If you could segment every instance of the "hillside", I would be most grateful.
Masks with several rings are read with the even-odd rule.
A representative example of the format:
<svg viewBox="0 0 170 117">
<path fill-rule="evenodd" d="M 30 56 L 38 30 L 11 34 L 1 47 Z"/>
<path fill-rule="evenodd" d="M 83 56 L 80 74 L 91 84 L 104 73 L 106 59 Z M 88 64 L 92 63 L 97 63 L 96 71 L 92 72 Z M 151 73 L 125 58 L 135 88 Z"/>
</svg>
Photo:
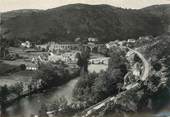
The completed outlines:
<svg viewBox="0 0 170 117">
<path fill-rule="evenodd" d="M 161 18 L 161 22 L 164 26 L 165 30 L 169 30 L 170 33 L 170 4 L 166 4 L 164 5 L 156 5 L 148 7 L 142 9 L 142 11 L 147 12 L 151 14 Z"/>
<path fill-rule="evenodd" d="M 155 15 L 160 16 L 164 13 L 166 14 L 164 15 L 170 15 L 170 4 L 165 4 L 161 5 L 155 5 L 147 7 L 146 7 L 140 10 L 151 12 L 150 13 Z"/>
<path fill-rule="evenodd" d="M 158 8 L 146 8 L 142 10 L 136 10 L 117 8 L 112 6 L 106 5 L 96 5 L 75 4 L 68 5 L 56 8 L 45 10 L 20 10 L 2 13 L 2 19 L 0 25 L 2 29 L 2 33 L 3 37 L 9 40 L 16 40 L 14 39 L 23 40 L 29 40 L 39 42 L 46 42 L 47 40 L 64 41 L 74 41 L 79 36 L 82 40 L 91 37 L 97 37 L 100 41 L 105 42 L 118 39 L 122 40 L 130 38 L 136 38 L 140 36 L 147 35 L 151 35 L 155 36 L 161 34 L 167 30 L 167 23 L 169 23 L 167 19 L 162 19 L 161 15 L 157 15 L 156 11 L 155 13 L 150 12 L 155 10 L 153 9 L 160 9 Z M 169 11 L 167 14 L 166 12 L 166 17 L 170 17 Z M 164 8 L 166 6 L 160 6 L 160 8 Z M 165 8 L 165 9 L 169 9 L 169 6 Z"/>
</svg>

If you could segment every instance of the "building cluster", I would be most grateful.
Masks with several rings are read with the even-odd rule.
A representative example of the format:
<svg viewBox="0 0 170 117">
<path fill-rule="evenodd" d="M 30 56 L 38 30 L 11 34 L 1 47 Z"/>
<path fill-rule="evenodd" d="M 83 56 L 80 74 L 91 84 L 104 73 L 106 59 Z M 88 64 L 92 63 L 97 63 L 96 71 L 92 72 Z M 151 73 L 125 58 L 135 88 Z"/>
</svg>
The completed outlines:
<svg viewBox="0 0 170 117">
<path fill-rule="evenodd" d="M 70 42 L 66 43 L 68 42 L 63 42 L 59 43 L 55 42 L 49 42 L 45 44 L 37 45 L 34 46 L 37 48 L 37 49 L 51 52 L 58 51 L 64 51 L 77 50 L 81 50 L 79 49 L 83 46 L 92 48 L 91 49 L 91 50 L 95 47 L 103 46 L 104 44 L 96 44 L 98 43 L 98 39 L 96 38 L 89 37 L 87 40 L 87 44 L 74 43 Z M 125 46 L 134 44 L 137 41 L 134 39 L 128 39 L 127 41 L 123 40 L 124 41 L 114 40 L 116 41 L 111 41 L 105 44 L 106 47 L 107 48 L 109 49 L 114 46 Z M 26 41 L 22 43 L 21 42 L 21 47 L 29 48 L 33 47 L 32 46 L 31 42 L 27 41 Z M 139 37 L 139 41 L 141 38 L 144 39 L 142 38 L 144 37 Z M 147 38 L 146 36 L 145 38 Z"/>
<path fill-rule="evenodd" d="M 101 57 L 97 58 L 91 59 L 89 61 L 89 64 L 103 64 L 108 65 L 109 59 L 109 57 Z"/>
<path fill-rule="evenodd" d="M 67 51 L 80 49 L 78 48 L 80 47 L 79 44 L 73 43 L 60 43 L 52 42 L 48 42 L 48 43 L 40 45 L 36 45 L 36 49 L 37 48 L 41 50 L 46 50 L 50 52 L 59 51 Z"/>
<path fill-rule="evenodd" d="M 65 52 L 67 53 L 59 54 L 61 55 L 50 53 L 50 55 L 48 57 L 48 61 L 54 62 L 59 61 L 64 61 L 66 63 L 73 63 L 71 64 L 76 63 L 77 63 L 77 57 L 76 56 L 77 52 Z"/>
<path fill-rule="evenodd" d="M 119 41 L 120 40 L 111 41 L 105 44 L 106 48 L 109 49 L 116 46 L 125 46 L 129 47 L 133 46 L 136 42 L 136 40 L 134 39 L 129 39 L 126 41 L 127 40 Z"/>
<path fill-rule="evenodd" d="M 118 41 L 120 40 L 111 41 L 105 44 L 98 44 L 98 39 L 96 38 L 89 37 L 86 44 L 76 43 L 68 43 L 64 42 L 60 43 L 54 42 L 49 42 L 45 44 L 37 45 L 35 45 L 35 49 L 36 48 L 41 51 L 46 51 L 47 53 L 48 54 L 43 54 L 36 57 L 33 57 L 31 61 L 34 63 L 38 64 L 40 62 L 44 62 L 42 63 L 49 62 L 53 62 L 62 61 L 69 64 L 76 63 L 77 61 L 76 54 L 80 51 L 82 47 L 88 47 L 92 53 L 95 49 L 96 50 L 99 48 L 104 47 L 108 49 L 112 48 L 114 46 L 122 46 L 122 47 L 127 45 L 128 44 L 135 43 L 135 41 L 134 39 L 130 39 L 126 41 Z M 108 64 L 108 58 L 106 57 L 103 58 L 101 57 L 98 58 L 89 60 L 89 64 Z M 21 43 L 21 45 L 22 47 L 29 48 L 32 46 L 30 42 L 29 41 L 25 41 L 27 42 Z M 27 69 L 32 69 L 34 70 L 36 68 L 29 68 Z"/>
<path fill-rule="evenodd" d="M 51 52 L 48 53 L 50 54 L 44 54 L 40 55 L 37 57 L 33 57 L 31 61 L 36 64 L 38 64 L 40 62 L 45 63 L 49 62 L 53 62 L 62 61 L 68 64 L 73 64 L 77 62 L 77 60 L 76 56 L 77 52 L 75 51 L 73 52 L 68 52 L 61 54 L 55 54 Z"/>
</svg>

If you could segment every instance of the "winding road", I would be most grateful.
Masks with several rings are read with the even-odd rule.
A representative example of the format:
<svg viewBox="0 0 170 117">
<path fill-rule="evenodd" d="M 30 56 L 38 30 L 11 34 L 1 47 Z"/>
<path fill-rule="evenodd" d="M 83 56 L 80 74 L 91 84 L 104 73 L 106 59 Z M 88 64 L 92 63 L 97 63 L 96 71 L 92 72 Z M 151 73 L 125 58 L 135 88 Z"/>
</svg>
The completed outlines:
<svg viewBox="0 0 170 117">
<path fill-rule="evenodd" d="M 141 75 L 141 80 L 143 81 L 147 79 L 150 71 L 150 64 L 149 63 L 141 53 L 137 51 L 130 48 L 128 48 L 129 50 L 137 54 L 142 61 L 143 62 L 144 70 L 142 77 Z"/>
<path fill-rule="evenodd" d="M 107 105 L 107 103 L 111 102 L 112 100 L 115 104 L 117 99 L 117 98 L 121 96 L 124 96 L 122 95 L 133 89 L 137 89 L 135 88 L 140 87 L 140 84 L 138 83 L 136 83 L 130 86 L 131 87 L 126 88 L 127 90 L 122 92 L 115 96 L 106 98 L 106 99 L 86 109 L 82 112 L 80 116 L 84 117 L 88 117 L 98 110 L 99 110 Z M 129 51 L 131 51 L 137 54 L 140 59 L 142 60 L 143 66 L 143 73 L 140 79 L 142 80 L 140 81 L 144 81 L 147 80 L 147 79 L 149 75 L 150 69 L 150 65 L 149 63 L 141 53 L 137 51 L 130 48 L 129 49 L 128 47 Z"/>
</svg>

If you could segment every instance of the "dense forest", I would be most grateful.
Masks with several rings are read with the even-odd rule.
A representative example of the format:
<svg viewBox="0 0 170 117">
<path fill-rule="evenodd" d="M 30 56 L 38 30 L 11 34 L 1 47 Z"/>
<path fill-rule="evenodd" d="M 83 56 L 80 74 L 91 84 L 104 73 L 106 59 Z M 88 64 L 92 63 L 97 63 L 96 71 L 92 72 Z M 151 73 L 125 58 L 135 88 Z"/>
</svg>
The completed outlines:
<svg viewBox="0 0 170 117">
<path fill-rule="evenodd" d="M 156 36 L 161 34 L 167 31 L 170 23 L 170 5 L 162 5 L 152 6 L 145 8 L 137 10 L 133 9 L 124 9 L 107 5 L 96 5 L 76 4 L 68 5 L 56 8 L 45 10 L 19 10 L 6 12 L 1 14 L 2 19 L 0 23 L 1 31 L 1 37 L 10 40 L 16 40 L 23 41 L 28 40 L 39 43 L 43 43 L 49 41 L 73 41 L 77 38 L 80 38 L 82 40 L 86 39 L 89 37 L 93 37 L 97 38 L 101 42 L 107 42 L 113 40 L 124 40 L 130 38 L 138 38 L 139 36 L 150 35 Z"/>
</svg>

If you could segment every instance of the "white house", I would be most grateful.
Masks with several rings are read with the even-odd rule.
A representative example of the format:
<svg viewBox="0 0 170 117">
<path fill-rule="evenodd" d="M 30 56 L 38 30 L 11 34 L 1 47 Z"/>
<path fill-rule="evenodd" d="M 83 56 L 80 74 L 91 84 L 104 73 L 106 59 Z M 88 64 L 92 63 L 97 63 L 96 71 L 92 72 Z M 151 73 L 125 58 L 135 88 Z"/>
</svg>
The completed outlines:
<svg viewBox="0 0 170 117">
<path fill-rule="evenodd" d="M 99 40 L 97 38 L 89 37 L 88 40 L 88 42 L 97 42 Z"/>
<path fill-rule="evenodd" d="M 108 65 L 109 59 L 109 57 L 99 57 L 101 58 L 97 58 L 91 59 L 89 60 L 89 64 L 104 64 Z"/>
<path fill-rule="evenodd" d="M 126 42 L 131 43 L 135 43 L 137 41 L 134 39 L 128 39 L 128 41 Z"/>
<path fill-rule="evenodd" d="M 30 48 L 31 47 L 31 43 L 28 41 L 21 43 L 21 46 L 26 48 Z"/>
<path fill-rule="evenodd" d="M 116 46 L 118 45 L 113 41 L 109 41 L 111 42 L 105 44 L 106 48 L 110 49 L 111 47 Z"/>
</svg>

